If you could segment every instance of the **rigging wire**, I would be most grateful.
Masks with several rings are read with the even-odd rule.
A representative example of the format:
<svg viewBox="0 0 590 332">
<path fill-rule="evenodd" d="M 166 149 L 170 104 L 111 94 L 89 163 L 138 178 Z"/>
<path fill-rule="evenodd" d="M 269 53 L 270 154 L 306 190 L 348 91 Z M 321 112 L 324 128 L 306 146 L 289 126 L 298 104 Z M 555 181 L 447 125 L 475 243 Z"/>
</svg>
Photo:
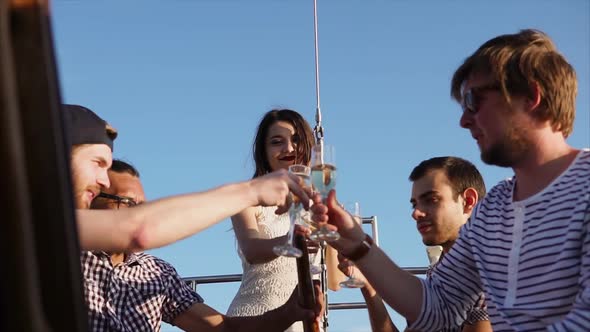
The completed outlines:
<svg viewBox="0 0 590 332">
<path fill-rule="evenodd" d="M 322 125 L 322 118 L 320 102 L 320 87 L 319 64 L 318 30 L 317 0 L 313 0 L 314 30 L 315 70 L 316 105 L 316 110 L 315 119 L 316 123 L 314 129 L 316 144 L 320 146 L 320 158 L 323 158 L 323 147 L 324 129 Z M 320 262 L 322 273 L 321 271 L 320 280 L 321 287 L 324 297 L 324 303 L 328 304 L 328 290 L 327 283 L 328 285 L 326 257 L 326 242 L 321 240 L 319 249 L 320 253 Z M 326 305 L 323 317 L 323 327 L 322 331 L 327 332 L 329 324 L 328 321 L 328 309 Z"/>
<path fill-rule="evenodd" d="M 313 0 L 314 18 L 314 35 L 315 57 L 315 76 L 316 98 L 316 112 L 315 116 L 316 124 L 314 128 L 316 143 L 320 144 L 323 143 L 324 131 L 322 124 L 322 117 L 320 103 L 320 88 L 319 65 L 319 58 L 318 35 L 317 0 Z"/>
</svg>

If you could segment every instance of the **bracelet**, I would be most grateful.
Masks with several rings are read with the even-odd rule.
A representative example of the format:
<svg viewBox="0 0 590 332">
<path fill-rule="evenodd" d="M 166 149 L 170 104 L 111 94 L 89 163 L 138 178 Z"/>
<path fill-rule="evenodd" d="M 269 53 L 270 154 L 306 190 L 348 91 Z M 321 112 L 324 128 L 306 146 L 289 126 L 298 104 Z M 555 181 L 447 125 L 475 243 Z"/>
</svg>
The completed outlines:
<svg viewBox="0 0 590 332">
<path fill-rule="evenodd" d="M 356 261 L 364 257 L 369 251 L 373 245 L 374 243 L 373 239 L 367 234 L 365 234 L 365 239 L 355 248 L 349 253 L 347 254 L 342 253 L 343 256 L 349 260 L 354 261 Z"/>
</svg>

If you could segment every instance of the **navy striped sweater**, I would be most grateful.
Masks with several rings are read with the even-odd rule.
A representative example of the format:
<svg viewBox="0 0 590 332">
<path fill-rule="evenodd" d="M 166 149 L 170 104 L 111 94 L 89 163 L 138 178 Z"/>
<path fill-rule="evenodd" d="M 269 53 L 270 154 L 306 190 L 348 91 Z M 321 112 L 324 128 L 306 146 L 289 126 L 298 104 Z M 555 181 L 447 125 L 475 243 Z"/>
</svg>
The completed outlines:
<svg viewBox="0 0 590 332">
<path fill-rule="evenodd" d="M 487 308 L 494 331 L 590 331 L 590 150 L 581 150 L 572 165 L 542 191 L 522 201 L 513 201 L 512 195 L 515 182 L 514 178 L 500 182 L 486 195 L 462 230 L 459 238 L 441 264 L 437 266 L 431 278 L 423 281 L 423 304 L 420 315 L 410 328 L 426 331 L 431 331 L 460 324 L 465 319 L 466 311 L 475 303 L 481 292 L 485 293 Z"/>
</svg>

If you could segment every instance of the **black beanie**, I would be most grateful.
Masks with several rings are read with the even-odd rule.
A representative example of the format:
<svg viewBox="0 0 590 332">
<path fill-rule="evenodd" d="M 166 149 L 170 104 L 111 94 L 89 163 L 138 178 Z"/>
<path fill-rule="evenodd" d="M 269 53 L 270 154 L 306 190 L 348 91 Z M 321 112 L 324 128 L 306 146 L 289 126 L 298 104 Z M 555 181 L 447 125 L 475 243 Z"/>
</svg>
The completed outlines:
<svg viewBox="0 0 590 332">
<path fill-rule="evenodd" d="M 77 105 L 64 104 L 62 108 L 64 115 L 65 129 L 68 134 L 71 145 L 88 144 L 106 144 L 113 151 L 113 142 L 117 135 L 117 131 L 113 128 L 105 121 L 88 108 Z"/>
</svg>

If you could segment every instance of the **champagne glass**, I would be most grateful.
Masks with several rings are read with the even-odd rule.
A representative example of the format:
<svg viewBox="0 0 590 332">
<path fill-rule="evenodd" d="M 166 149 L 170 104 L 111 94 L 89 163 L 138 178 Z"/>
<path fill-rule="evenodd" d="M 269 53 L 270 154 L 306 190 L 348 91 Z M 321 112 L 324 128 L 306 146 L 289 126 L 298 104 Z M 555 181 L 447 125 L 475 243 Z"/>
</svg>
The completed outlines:
<svg viewBox="0 0 590 332">
<path fill-rule="evenodd" d="M 289 210 L 290 226 L 286 243 L 282 245 L 277 245 L 273 247 L 273 251 L 277 256 L 297 257 L 295 258 L 301 257 L 302 251 L 294 246 L 293 247 L 294 232 L 295 226 L 301 216 L 301 212 L 304 210 L 298 196 L 292 194 L 292 204 Z M 302 181 L 301 186 L 309 186 L 311 169 L 307 166 L 303 165 L 291 165 L 289 168 L 289 172 L 298 176 Z"/>
<path fill-rule="evenodd" d="M 331 189 L 334 189 L 336 184 L 336 178 L 335 153 L 333 145 L 326 145 L 322 142 L 321 142 L 312 148 L 312 165 L 311 170 L 312 186 L 321 196 L 324 201 Z M 323 226 L 310 234 L 310 239 L 317 242 L 322 241 L 326 241 L 328 242 L 337 240 L 341 237 L 339 233 L 328 229 L 324 226 Z"/>
<path fill-rule="evenodd" d="M 315 246 L 314 246 L 309 249 L 310 261 L 310 272 L 312 275 L 316 275 L 322 273 L 322 269 L 317 259 L 321 257 L 320 252 L 322 249 L 319 243 L 315 243 Z"/>
<path fill-rule="evenodd" d="M 353 261 L 347 260 L 348 264 L 352 271 L 349 277 L 345 281 L 340 282 L 340 286 L 344 288 L 361 288 L 365 286 L 365 283 L 361 280 L 354 277 L 354 272 L 355 270 Z M 352 202 L 354 203 L 345 204 L 344 208 L 345 208 L 348 213 L 350 213 L 354 220 L 360 225 L 362 225 L 362 218 L 360 212 L 360 207 L 358 202 Z"/>
<path fill-rule="evenodd" d="M 310 269 L 310 273 L 313 275 L 319 274 L 322 272 L 322 268 L 318 262 L 318 258 L 322 255 L 319 254 L 322 249 L 320 243 L 311 240 L 307 242 L 309 255 Z M 313 233 L 317 228 L 316 223 L 311 220 L 311 212 L 304 210 L 301 213 L 301 218 L 302 224 L 308 226 Z"/>
</svg>

